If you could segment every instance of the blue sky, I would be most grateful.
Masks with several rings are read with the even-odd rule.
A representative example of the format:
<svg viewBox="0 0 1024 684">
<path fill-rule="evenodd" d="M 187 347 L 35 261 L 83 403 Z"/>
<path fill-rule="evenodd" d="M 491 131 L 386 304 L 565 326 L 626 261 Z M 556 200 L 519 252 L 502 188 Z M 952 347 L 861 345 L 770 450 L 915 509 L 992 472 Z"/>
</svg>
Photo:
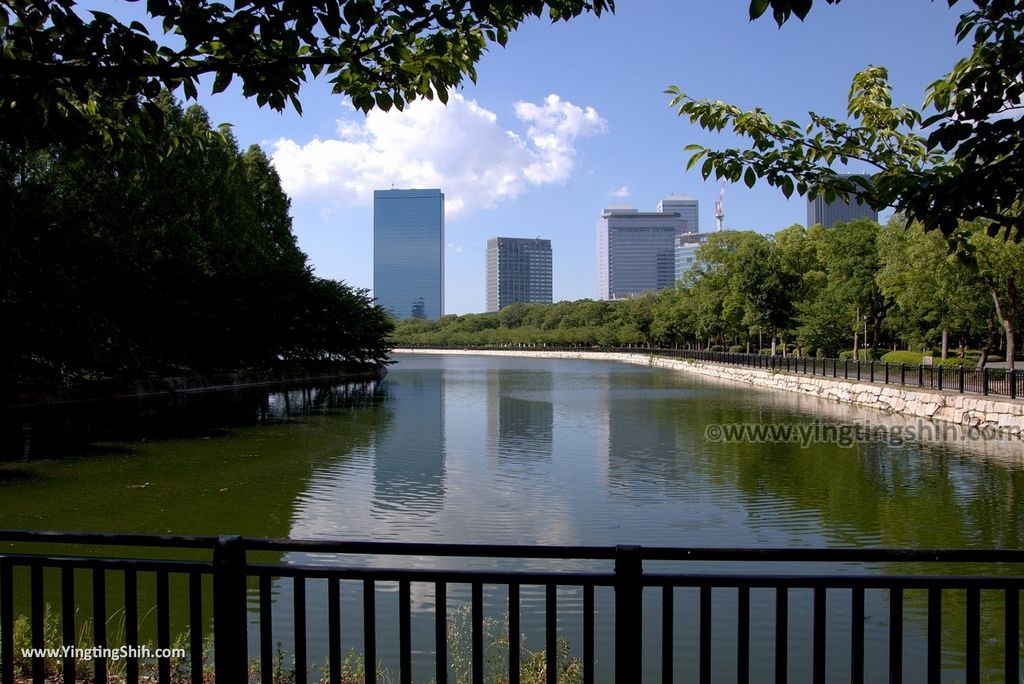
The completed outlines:
<svg viewBox="0 0 1024 684">
<path fill-rule="evenodd" d="M 702 229 L 712 229 L 719 183 L 685 170 L 687 143 L 725 146 L 737 142 L 726 135 L 711 135 L 679 119 L 669 107 L 664 88 L 674 84 L 693 96 L 719 99 L 748 108 L 760 106 L 776 117 L 805 121 L 808 110 L 842 117 L 852 74 L 871 64 L 888 66 L 896 102 L 920 107 L 926 85 L 947 71 L 966 48 L 954 45 L 954 28 L 960 9 L 927 0 L 846 0 L 835 7 L 818 1 L 804 23 L 795 20 L 779 29 L 769 17 L 749 23 L 746 0 L 618 0 L 617 13 L 597 19 L 589 16 L 558 24 L 533 20 L 511 35 L 507 48 L 493 48 L 478 65 L 478 83 L 459 88 L 447 108 L 431 103 L 414 104 L 405 112 L 358 114 L 341 97 L 331 95 L 326 80 L 313 81 L 302 93 L 303 115 L 262 110 L 233 87 L 223 94 L 199 98 L 215 122 L 231 122 L 241 145 L 259 144 L 273 157 L 291 198 L 295 232 L 317 273 L 359 287 L 372 288 L 372 189 L 392 187 L 440 187 L 446 194 L 446 310 L 449 314 L 484 311 L 485 240 L 494 236 L 544 237 L 552 240 L 555 300 L 596 297 L 595 222 L 603 207 L 622 202 L 649 211 L 669 193 L 686 193 L 700 200 Z M 729 185 L 725 199 L 726 227 L 770 233 L 806 219 L 804 199 L 787 199 L 769 186 L 751 188 Z"/>
</svg>

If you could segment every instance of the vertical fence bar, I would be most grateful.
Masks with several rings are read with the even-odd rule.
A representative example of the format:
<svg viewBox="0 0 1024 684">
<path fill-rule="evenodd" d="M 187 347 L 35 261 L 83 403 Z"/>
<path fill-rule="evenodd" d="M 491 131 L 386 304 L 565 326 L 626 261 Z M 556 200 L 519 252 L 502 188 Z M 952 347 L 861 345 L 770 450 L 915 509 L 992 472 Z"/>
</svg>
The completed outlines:
<svg viewBox="0 0 1024 684">
<path fill-rule="evenodd" d="M 42 565 L 37 562 L 31 565 L 30 572 L 31 647 L 37 651 L 32 658 L 32 678 L 33 684 L 45 684 L 46 675 L 45 670 L 45 661 L 40 651 L 45 647 L 44 632 L 45 625 L 44 578 Z"/>
<path fill-rule="evenodd" d="M 779 586 L 776 590 L 775 642 L 775 684 L 782 684 L 787 682 L 788 676 L 788 588 Z"/>
<path fill-rule="evenodd" d="M 1005 593 L 1004 658 L 1004 682 L 1018 682 L 1020 678 L 1019 665 L 1019 646 L 1020 642 L 1019 623 L 1019 590 L 1015 588 L 1006 588 Z"/>
<path fill-rule="evenodd" d="M 94 644 L 97 648 L 105 649 L 107 645 L 106 630 L 106 603 L 105 570 L 101 568 L 93 568 L 93 622 Z M 107 662 L 105 658 L 97 657 L 94 660 L 94 680 L 99 684 L 105 684 L 107 680 Z"/>
<path fill-rule="evenodd" d="M 737 611 L 737 684 L 749 684 L 750 634 L 750 586 L 739 586 L 738 590 Z"/>
<path fill-rule="evenodd" d="M 958 390 L 960 394 L 964 393 L 964 368 L 962 364 L 958 366 Z"/>
<path fill-rule="evenodd" d="M 131 568 L 124 572 L 125 632 L 125 644 L 132 649 L 137 649 L 139 645 L 138 606 L 138 595 L 137 572 Z M 137 683 L 139 678 L 139 666 L 137 654 L 133 652 L 126 660 L 126 680 L 132 684 Z M 74 637 L 72 632 L 72 641 L 67 643 L 74 643 Z"/>
<path fill-rule="evenodd" d="M 219 682 L 241 682 L 247 679 L 247 626 L 246 603 L 246 556 L 244 544 L 241 538 L 236 536 L 221 536 L 216 542 L 213 553 L 214 640 L 215 656 L 215 679 Z"/>
<path fill-rule="evenodd" d="M 61 569 L 62 633 L 62 642 L 64 646 L 76 644 L 76 630 L 74 568 L 67 566 Z M 132 606 L 129 602 L 129 575 L 134 581 L 134 571 L 125 571 L 125 603 L 126 643 L 137 646 L 137 624 L 133 625 L 131 621 L 136 620 L 137 607 Z M 72 684 L 75 680 L 75 666 L 76 660 L 73 653 L 68 653 L 63 660 L 63 679 L 66 684 Z M 132 657 L 127 660 L 126 669 L 126 681 L 132 684 L 138 681 L 137 660 Z M 130 640 L 134 625 L 136 634 L 134 641 Z"/>
<path fill-rule="evenodd" d="M 670 584 L 663 587 L 662 600 L 662 653 L 661 663 L 663 684 L 670 684 L 673 680 L 674 614 L 674 605 L 673 588 Z"/>
<path fill-rule="evenodd" d="M 448 653 L 447 630 L 447 598 L 446 593 L 447 585 L 442 579 L 435 583 L 435 679 L 437 684 L 447 684 L 448 678 Z M 510 657 L 513 634 L 518 642 L 518 631 L 512 632 L 512 615 L 516 614 L 516 622 L 518 622 L 518 608 L 514 614 L 512 610 L 512 593 L 510 588 L 509 610 L 510 614 Z"/>
<path fill-rule="evenodd" d="M 376 684 L 377 680 L 376 663 L 377 657 L 376 653 L 375 584 L 374 580 L 363 579 L 363 620 L 364 642 L 364 678 L 365 684 Z"/>
<path fill-rule="evenodd" d="M 509 684 L 520 684 L 520 651 L 521 647 L 520 638 L 520 586 L 512 582 L 509 586 L 508 604 L 509 618 Z"/>
<path fill-rule="evenodd" d="M 898 684 L 902 683 L 903 655 L 903 589 L 899 587 L 890 588 L 889 649 L 889 680 L 891 684 Z"/>
<path fill-rule="evenodd" d="M 939 365 L 938 370 L 938 389 L 941 390 L 943 389 L 943 378 L 945 367 Z M 933 371 L 934 374 L 934 368 Z"/>
<path fill-rule="evenodd" d="M 557 663 L 557 585 L 550 583 L 546 585 L 545 597 L 546 647 L 546 664 L 547 684 L 557 684 L 557 676 L 558 672 Z"/>
<path fill-rule="evenodd" d="M 400 657 L 400 680 L 402 684 L 411 684 L 412 680 L 411 639 L 411 588 L 409 580 L 402 580 L 399 584 L 399 635 Z"/>
<path fill-rule="evenodd" d="M 862 364 L 860 359 L 858 357 L 855 361 L 856 367 L 856 378 L 859 382 L 861 379 L 861 368 Z"/>
<path fill-rule="evenodd" d="M 189 624 L 191 667 L 191 684 L 203 684 L 204 652 L 203 608 L 202 603 L 202 573 L 196 569 L 189 573 Z"/>
<path fill-rule="evenodd" d="M 941 589 L 937 587 L 931 587 L 928 591 L 928 620 L 927 643 L 927 684 L 940 684 L 941 680 L 941 606 L 942 600 Z"/>
<path fill-rule="evenodd" d="M 987 367 L 982 369 L 982 392 L 986 397 L 989 393 L 989 372 Z"/>
<path fill-rule="evenodd" d="M 472 648 L 472 684 L 483 684 L 483 609 L 482 586 L 481 582 L 474 582 L 472 586 L 471 595 Z"/>
<path fill-rule="evenodd" d="M 297 575 L 293 580 L 293 624 L 294 646 L 295 680 L 296 684 L 306 684 L 307 678 L 307 646 L 306 591 L 305 578 Z"/>
<path fill-rule="evenodd" d="M 167 571 L 161 570 L 156 573 L 157 624 L 157 645 L 160 650 L 168 649 L 170 645 L 170 612 L 169 589 L 169 579 Z M 166 655 L 158 659 L 158 680 L 160 684 L 170 684 L 170 659 Z"/>
<path fill-rule="evenodd" d="M 711 614 L 711 594 L 712 590 L 709 585 L 700 586 L 700 607 L 699 666 L 699 675 L 701 684 L 710 684 L 711 680 L 711 633 L 712 629 Z"/>
<path fill-rule="evenodd" d="M 975 587 L 970 587 L 966 591 L 965 680 L 968 684 L 977 684 L 980 680 L 980 590 Z"/>
<path fill-rule="evenodd" d="M 272 591 L 272 577 L 263 574 L 259 578 L 259 615 L 261 683 L 273 682 L 274 664 L 273 666 L 274 654 L 273 634 L 272 625 L 273 604 Z"/>
<path fill-rule="evenodd" d="M 0 684 L 14 684 L 14 647 L 13 640 L 14 624 L 13 587 L 13 569 L 11 564 L 0 559 Z"/>
<path fill-rule="evenodd" d="M 864 639 L 865 593 L 863 587 L 853 587 L 851 591 L 851 684 L 863 684 L 864 678 Z"/>
<path fill-rule="evenodd" d="M 342 644 L 340 594 L 340 582 L 338 578 L 332 577 L 327 579 L 328 601 L 328 670 L 329 684 L 341 684 Z"/>
<path fill-rule="evenodd" d="M 844 375 L 844 379 L 848 379 L 849 377 L 848 366 L 848 359 L 843 359 Z"/>
<path fill-rule="evenodd" d="M 628 684 L 642 680 L 642 560 L 639 546 L 618 545 L 615 550 L 615 667 L 617 684 Z"/>
<path fill-rule="evenodd" d="M 905 363 L 901 362 L 900 365 L 900 385 L 903 386 L 905 385 L 906 377 L 906 368 Z"/>
<path fill-rule="evenodd" d="M 826 678 L 826 589 L 822 587 L 816 587 L 813 592 L 813 647 L 812 676 L 814 684 L 825 684 Z"/>
<path fill-rule="evenodd" d="M 1010 386 L 1009 390 L 1011 399 L 1017 399 L 1017 384 L 1016 380 L 1017 376 L 1017 372 L 1015 368 L 1008 373 Z"/>
<path fill-rule="evenodd" d="M 884 384 L 888 385 L 890 380 L 889 362 L 883 362 L 884 366 Z"/>
</svg>

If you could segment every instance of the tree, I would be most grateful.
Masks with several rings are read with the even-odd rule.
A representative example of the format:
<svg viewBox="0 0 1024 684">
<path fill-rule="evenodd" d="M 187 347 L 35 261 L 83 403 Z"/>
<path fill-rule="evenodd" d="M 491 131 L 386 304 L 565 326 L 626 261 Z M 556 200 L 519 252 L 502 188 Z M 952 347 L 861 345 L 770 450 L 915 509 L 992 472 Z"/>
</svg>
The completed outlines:
<svg viewBox="0 0 1024 684">
<path fill-rule="evenodd" d="M 973 51 L 928 88 L 925 105 L 935 111 L 929 116 L 906 106 L 893 107 L 886 69 L 874 65 L 854 76 L 848 101 L 850 123 L 812 113 L 806 127 L 791 121 L 775 121 L 760 108 L 749 111 L 718 101 L 693 98 L 675 87 L 668 89 L 679 115 L 710 131 L 730 130 L 752 142 L 749 149 L 714 150 L 691 144 L 690 167 L 702 161 L 701 173 L 753 185 L 761 178 L 788 196 L 795 192 L 812 197 L 860 199 L 877 209 L 893 206 L 928 229 L 938 228 L 949 237 L 956 233 L 961 221 L 984 221 L 993 235 L 1002 230 L 1019 240 L 1024 237 L 1024 106 L 1024 0 L 973 0 L 974 7 L 961 15 L 956 34 L 957 42 L 973 39 Z M 802 18 L 811 7 L 811 0 L 752 0 L 751 18 L 764 13 L 770 5 L 780 25 L 794 13 Z M 870 176 L 840 177 L 831 166 L 852 160 L 875 167 Z M 959 0 L 947 0 L 951 8 Z"/>
<path fill-rule="evenodd" d="M 242 0 L 231 5 L 217 2 L 178 0 L 152 0 L 145 5 L 149 19 L 172 38 L 161 42 L 139 21 L 125 21 L 101 11 L 84 12 L 71 0 L 0 0 L 0 140 L 9 142 L 71 134 L 99 127 L 105 139 L 141 137 L 159 129 L 160 111 L 154 102 L 163 88 L 173 92 L 182 87 L 187 99 L 195 99 L 202 75 L 213 75 L 212 92 L 222 92 L 237 76 L 244 95 L 280 111 L 290 103 L 300 112 L 299 92 L 307 78 L 326 74 L 336 94 L 347 95 L 359 110 L 401 108 L 410 100 L 424 97 L 446 99 L 449 88 L 476 76 L 475 65 L 490 44 L 505 45 L 510 32 L 528 17 L 547 14 L 552 21 L 569 19 L 586 12 L 614 11 L 614 0 L 444 0 L 432 3 L 397 0 L 315 0 L 307 3 L 276 0 Z"/>
</svg>

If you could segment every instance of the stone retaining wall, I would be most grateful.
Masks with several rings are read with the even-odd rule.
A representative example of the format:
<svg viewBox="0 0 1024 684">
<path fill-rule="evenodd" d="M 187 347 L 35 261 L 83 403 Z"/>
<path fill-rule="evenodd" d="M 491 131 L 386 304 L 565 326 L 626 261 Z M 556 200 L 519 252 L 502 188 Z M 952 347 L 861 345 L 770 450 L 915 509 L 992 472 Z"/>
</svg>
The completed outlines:
<svg viewBox="0 0 1024 684">
<path fill-rule="evenodd" d="M 425 350 L 395 349 L 399 353 L 448 353 L 574 359 L 591 359 L 617 361 L 671 369 L 729 381 L 741 382 L 760 387 L 796 392 L 845 403 L 932 420 L 937 420 L 972 427 L 992 429 L 1024 437 L 1024 401 L 944 391 L 922 390 L 906 387 L 758 369 L 642 354 L 600 352 L 465 350 Z"/>
</svg>

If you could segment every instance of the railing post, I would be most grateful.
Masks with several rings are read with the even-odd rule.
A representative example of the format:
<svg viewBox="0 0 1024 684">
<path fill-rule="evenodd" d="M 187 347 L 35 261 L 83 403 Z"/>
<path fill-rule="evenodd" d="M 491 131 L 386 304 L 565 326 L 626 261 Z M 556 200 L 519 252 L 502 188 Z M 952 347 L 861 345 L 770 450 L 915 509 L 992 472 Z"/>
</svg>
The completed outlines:
<svg viewBox="0 0 1024 684">
<path fill-rule="evenodd" d="M 642 681 L 642 560 L 640 554 L 640 546 L 628 545 L 617 545 L 615 551 L 615 684 L 626 684 Z"/>
<path fill-rule="evenodd" d="M 218 539 L 213 552 L 214 625 L 215 679 L 219 682 L 247 682 L 247 660 L 246 565 L 245 549 L 241 538 L 237 536 L 223 536 Z"/>
<path fill-rule="evenodd" d="M 889 363 L 884 361 L 884 384 L 888 385 L 890 380 Z"/>
<path fill-rule="evenodd" d="M 1010 383 L 1010 399 L 1017 399 L 1016 380 L 1016 369 L 1012 369 L 1014 370 L 1010 370 L 1008 374 Z"/>
<path fill-rule="evenodd" d="M 958 387 L 959 393 L 964 393 L 964 367 L 961 363 L 958 366 Z"/>
<path fill-rule="evenodd" d="M 986 397 L 989 393 L 989 379 L 988 368 L 986 367 L 982 369 L 982 392 Z"/>
<path fill-rule="evenodd" d="M 901 386 L 905 385 L 905 363 L 901 362 L 900 365 L 900 384 Z"/>
<path fill-rule="evenodd" d="M 848 371 L 848 359 L 844 359 L 844 379 L 848 379 L 849 376 Z"/>
</svg>

